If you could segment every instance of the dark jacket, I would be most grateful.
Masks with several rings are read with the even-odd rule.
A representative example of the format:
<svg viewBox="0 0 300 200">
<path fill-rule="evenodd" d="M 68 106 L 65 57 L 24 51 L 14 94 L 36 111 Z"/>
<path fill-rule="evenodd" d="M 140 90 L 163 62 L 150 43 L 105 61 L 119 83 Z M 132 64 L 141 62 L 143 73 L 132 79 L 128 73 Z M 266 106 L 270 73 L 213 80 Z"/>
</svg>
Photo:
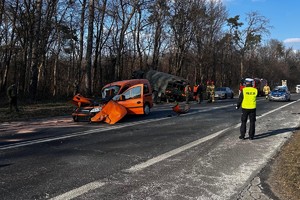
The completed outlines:
<svg viewBox="0 0 300 200">
<path fill-rule="evenodd" d="M 7 88 L 7 95 L 9 99 L 16 98 L 17 96 L 17 89 L 15 85 L 14 84 L 10 86 Z"/>
</svg>

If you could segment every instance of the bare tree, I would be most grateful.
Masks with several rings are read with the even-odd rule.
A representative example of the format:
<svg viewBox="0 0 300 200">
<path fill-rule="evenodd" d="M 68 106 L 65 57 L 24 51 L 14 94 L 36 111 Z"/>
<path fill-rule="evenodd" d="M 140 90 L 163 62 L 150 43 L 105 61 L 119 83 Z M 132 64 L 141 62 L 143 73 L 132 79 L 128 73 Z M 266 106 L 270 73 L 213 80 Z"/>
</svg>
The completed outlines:
<svg viewBox="0 0 300 200">
<path fill-rule="evenodd" d="M 220 60 L 219 58 L 221 57 L 220 53 L 220 46 L 219 46 L 222 33 L 222 28 L 226 22 L 227 14 L 226 10 L 221 1 L 211 1 L 208 3 L 207 10 L 208 22 L 206 39 L 207 38 L 206 48 L 206 52 L 209 56 L 211 66 L 208 66 L 207 70 L 208 76 L 209 79 L 216 80 L 217 78 L 217 66 L 220 65 Z"/>
<path fill-rule="evenodd" d="M 229 30 L 224 32 L 224 21 L 227 17 L 226 9 L 220 0 L 213 1 L 203 0 L 175 0 L 171 1 L 163 0 L 74 0 L 70 1 L 58 0 L 43 0 L 9 1 L 1 0 L 0 5 L 0 92 L 3 92 L 6 84 L 16 80 L 21 94 L 32 98 L 70 94 L 70 87 L 74 87 L 73 95 L 78 92 L 84 92 L 88 95 L 94 94 L 101 86 L 107 82 L 129 78 L 134 70 L 151 68 L 181 76 L 197 83 L 209 79 L 213 79 L 220 85 L 228 85 L 235 86 L 237 80 L 246 74 L 260 77 L 267 76 L 274 81 L 280 78 L 278 73 L 292 82 L 296 82 L 296 75 L 299 71 L 299 56 L 291 49 L 286 47 L 280 42 L 271 40 L 268 44 L 261 44 L 262 36 L 268 33 L 269 27 L 267 19 L 255 12 L 248 13 L 245 24 L 240 22 L 239 16 L 227 19 Z"/>
<path fill-rule="evenodd" d="M 32 54 L 31 66 L 30 75 L 30 85 L 29 90 L 30 96 L 32 99 L 36 99 L 38 80 L 38 67 L 40 60 L 39 61 L 40 55 L 40 49 L 41 29 L 42 8 L 43 1 L 44 0 L 36 0 L 36 2 L 34 6 L 35 7 L 34 24 L 34 34 L 32 35 L 33 39 Z"/>
<path fill-rule="evenodd" d="M 149 7 L 149 11 L 151 12 L 150 18 L 149 16 L 149 21 L 154 28 L 153 27 L 154 32 L 153 43 L 153 51 L 151 67 L 154 71 L 158 69 L 160 54 L 162 42 L 162 37 L 164 29 L 163 29 L 165 25 L 166 27 L 167 17 L 169 16 L 169 12 L 168 10 L 169 8 L 166 0 L 157 0 Z"/>
<path fill-rule="evenodd" d="M 136 12 L 139 1 L 137 0 L 117 0 L 119 1 L 114 3 L 116 3 L 115 8 L 119 8 L 119 9 L 115 11 L 113 16 L 115 21 L 118 26 L 115 31 L 116 37 L 115 35 L 116 47 L 116 53 L 114 73 L 115 74 L 114 78 L 120 81 L 123 70 L 123 59 L 125 43 L 125 37 L 132 19 L 134 15 Z"/>
<path fill-rule="evenodd" d="M 5 1 L 1 1 L 0 6 L 0 24 L 5 21 L 6 31 L 1 32 L 0 40 L 0 44 L 1 44 L 3 39 L 5 41 L 7 45 L 4 46 L 3 52 L 5 52 L 3 56 L 4 56 L 3 61 L 2 60 L 0 65 L 1 69 L 3 64 L 4 66 L 4 71 L 2 76 L 0 72 L 1 79 L 0 84 L 0 91 L 5 89 L 4 88 L 6 87 L 7 83 L 9 69 L 11 65 L 11 61 L 13 54 L 15 51 L 16 37 L 15 39 L 16 23 L 16 18 L 15 16 L 12 20 L 11 25 L 7 23 L 10 20 L 3 20 L 3 17 L 7 18 L 7 14 L 5 17 L 4 13 L 4 9 L 5 9 L 4 5 Z M 16 0 L 15 4 L 15 8 L 11 7 L 11 12 L 13 16 L 16 13 L 19 8 L 19 0 Z M 16 82 L 17 78 L 17 74 L 14 74 L 13 81 L 14 82 Z M 7 31 L 11 28 L 11 32 Z"/>
<path fill-rule="evenodd" d="M 187 52 L 190 46 L 191 40 L 193 34 L 192 29 L 191 16 L 192 4 L 193 6 L 192 1 L 180 0 L 175 0 L 173 5 L 171 6 L 170 17 L 170 25 L 172 32 L 173 42 L 174 44 L 172 48 L 174 52 L 173 51 L 174 54 L 171 65 L 174 67 L 175 75 L 182 76 L 183 76 L 183 71 L 184 61 L 186 57 Z"/>
<path fill-rule="evenodd" d="M 251 12 L 247 14 L 246 20 L 247 24 L 246 23 L 245 27 L 241 30 L 238 28 L 243 27 L 243 23 L 239 22 L 239 16 L 235 16 L 234 18 L 229 18 L 228 21 L 227 21 L 230 27 L 231 33 L 239 51 L 240 55 L 240 78 L 244 77 L 245 73 L 244 64 L 244 60 L 246 55 L 250 50 L 254 49 L 258 46 L 257 45 L 261 43 L 262 36 L 265 34 L 269 34 L 269 28 L 271 28 L 269 25 L 269 20 L 265 17 L 256 12 Z"/>
<path fill-rule="evenodd" d="M 83 74 L 82 72 L 84 64 L 83 58 L 84 44 L 85 23 L 85 16 L 87 0 L 82 0 L 81 7 L 80 19 L 79 36 L 79 50 L 78 54 L 79 54 L 77 63 L 76 78 L 74 85 L 75 83 L 75 88 L 78 88 L 73 90 L 79 90 L 74 92 L 78 92 L 80 91 L 82 86 Z"/>
<path fill-rule="evenodd" d="M 102 64 L 101 66 L 103 50 L 104 46 L 107 41 L 112 28 L 112 25 L 105 24 L 105 21 L 107 13 L 107 0 L 103 0 L 101 4 L 98 0 L 97 8 L 96 10 L 98 11 L 96 16 L 97 16 L 95 21 L 96 25 L 96 37 L 95 46 L 94 65 L 93 86 L 94 90 L 98 87 L 102 85 L 103 85 L 102 74 Z M 107 27 L 104 26 L 107 25 Z"/>
</svg>

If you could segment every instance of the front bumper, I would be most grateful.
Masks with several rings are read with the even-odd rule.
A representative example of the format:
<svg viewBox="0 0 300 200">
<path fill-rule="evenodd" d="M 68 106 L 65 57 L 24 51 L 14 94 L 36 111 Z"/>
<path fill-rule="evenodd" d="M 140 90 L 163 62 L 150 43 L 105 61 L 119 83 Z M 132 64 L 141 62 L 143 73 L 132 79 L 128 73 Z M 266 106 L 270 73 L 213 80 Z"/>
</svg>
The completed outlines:
<svg viewBox="0 0 300 200">
<path fill-rule="evenodd" d="M 269 96 L 269 100 L 274 101 L 286 101 L 289 99 L 285 96 Z"/>
</svg>

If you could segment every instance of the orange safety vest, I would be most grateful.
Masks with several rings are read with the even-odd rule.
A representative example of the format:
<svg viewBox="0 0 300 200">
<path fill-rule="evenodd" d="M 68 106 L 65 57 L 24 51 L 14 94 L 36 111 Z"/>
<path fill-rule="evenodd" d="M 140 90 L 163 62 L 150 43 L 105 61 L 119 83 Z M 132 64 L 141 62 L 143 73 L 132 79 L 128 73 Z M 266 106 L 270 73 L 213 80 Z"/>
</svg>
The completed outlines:
<svg viewBox="0 0 300 200">
<path fill-rule="evenodd" d="M 196 93 L 199 86 L 197 85 L 195 85 L 193 89 L 193 92 Z"/>
</svg>

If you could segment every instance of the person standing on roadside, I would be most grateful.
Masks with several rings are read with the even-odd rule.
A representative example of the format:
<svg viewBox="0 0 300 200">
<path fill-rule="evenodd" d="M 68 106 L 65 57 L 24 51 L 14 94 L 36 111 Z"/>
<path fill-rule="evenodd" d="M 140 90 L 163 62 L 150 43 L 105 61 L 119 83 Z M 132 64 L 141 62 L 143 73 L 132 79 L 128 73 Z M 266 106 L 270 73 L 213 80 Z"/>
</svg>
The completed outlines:
<svg viewBox="0 0 300 200">
<path fill-rule="evenodd" d="M 192 92 L 191 88 L 189 84 L 190 83 L 184 83 L 186 84 L 184 90 L 186 100 L 186 104 L 189 104 L 190 93 Z"/>
<path fill-rule="evenodd" d="M 7 94 L 9 101 L 10 111 L 12 111 L 12 107 L 14 106 L 14 107 L 16 111 L 16 112 L 20 112 L 19 111 L 17 104 L 17 89 L 15 84 L 13 84 L 7 88 Z"/>
<path fill-rule="evenodd" d="M 246 128 L 246 124 L 249 116 L 250 123 L 249 134 L 249 139 L 252 140 L 254 139 L 255 133 L 256 110 L 256 99 L 258 94 L 258 90 L 256 88 L 252 87 L 252 83 L 250 81 L 246 81 L 246 86 L 241 92 L 236 106 L 236 110 L 242 107 L 242 114 L 241 119 L 240 134 L 239 139 L 245 139 Z"/>
<path fill-rule="evenodd" d="M 198 101 L 197 96 L 197 90 L 199 86 L 199 84 L 195 84 L 193 87 L 193 99 L 197 102 Z"/>
<path fill-rule="evenodd" d="M 268 84 L 266 83 L 264 87 L 263 86 L 263 91 L 265 95 L 265 98 L 268 99 L 268 96 L 270 92 L 270 88 Z"/>
<path fill-rule="evenodd" d="M 206 90 L 208 101 L 206 102 L 211 103 L 212 101 L 212 104 L 215 100 L 214 97 L 215 93 L 214 95 L 215 86 L 213 81 L 209 80 L 208 82 L 207 80 L 207 85 Z"/>
<path fill-rule="evenodd" d="M 200 83 L 197 88 L 196 94 L 197 98 L 195 99 L 197 99 L 197 103 L 200 104 L 201 104 L 201 103 L 203 100 L 203 89 L 204 91 L 203 85 L 204 84 Z"/>
</svg>

